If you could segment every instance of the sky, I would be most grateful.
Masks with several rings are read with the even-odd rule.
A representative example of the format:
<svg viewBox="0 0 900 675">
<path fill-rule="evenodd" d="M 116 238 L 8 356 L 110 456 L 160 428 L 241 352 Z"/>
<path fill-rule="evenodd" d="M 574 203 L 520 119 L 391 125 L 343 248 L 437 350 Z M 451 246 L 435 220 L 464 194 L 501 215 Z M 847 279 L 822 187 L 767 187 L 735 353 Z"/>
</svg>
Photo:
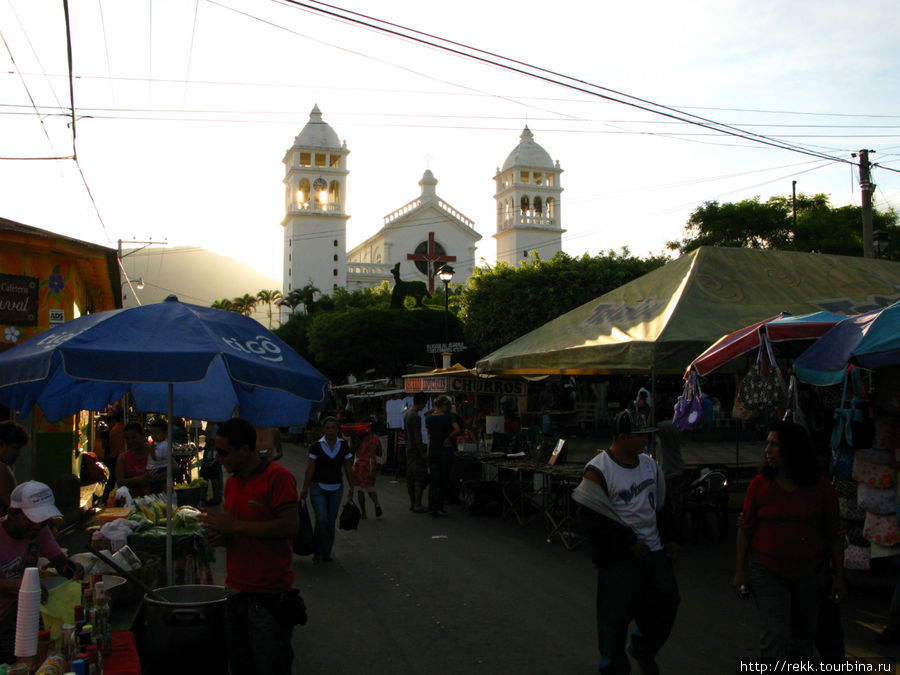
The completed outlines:
<svg viewBox="0 0 900 675">
<path fill-rule="evenodd" d="M 61 0 L 0 0 L 0 216 L 114 248 L 119 239 L 201 247 L 239 259 L 271 277 L 281 278 L 284 155 L 316 106 L 348 147 L 348 245 L 352 247 L 380 229 L 384 216 L 419 196 L 418 182 L 426 168 L 435 173 L 438 195 L 473 221 L 481 236 L 477 264 L 494 263 L 496 220 L 493 177 L 528 125 L 537 141 L 562 168 L 562 250 L 577 256 L 627 248 L 637 256 L 663 253 L 667 242 L 681 238 L 689 213 L 707 200 L 729 201 L 791 193 L 827 193 L 833 206 L 861 203 L 853 151 L 872 149 L 875 208 L 900 208 L 900 55 L 893 26 L 900 25 L 900 4 L 893 0 L 631 2 L 579 1 L 495 3 L 460 0 L 454 3 L 347 0 L 337 6 L 519 61 L 515 67 L 559 81 L 588 83 L 569 88 L 362 27 L 278 0 L 70 0 L 77 161 L 40 159 L 74 154 L 63 7 Z M 811 151 L 812 156 L 728 135 L 609 99 L 613 98 L 681 117 L 689 114 Z"/>
</svg>

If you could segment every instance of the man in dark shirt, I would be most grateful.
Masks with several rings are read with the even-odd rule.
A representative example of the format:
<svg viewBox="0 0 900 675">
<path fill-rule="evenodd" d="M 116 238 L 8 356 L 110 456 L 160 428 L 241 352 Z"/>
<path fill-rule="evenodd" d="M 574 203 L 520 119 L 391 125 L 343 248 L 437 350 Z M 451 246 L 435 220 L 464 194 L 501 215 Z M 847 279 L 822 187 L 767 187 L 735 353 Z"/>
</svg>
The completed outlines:
<svg viewBox="0 0 900 675">
<path fill-rule="evenodd" d="M 450 412 L 451 404 L 450 397 L 443 395 L 436 398 L 434 404 L 435 410 L 426 420 L 426 427 L 429 433 L 428 456 L 428 467 L 431 474 L 431 480 L 429 488 L 429 511 L 431 516 L 446 516 L 444 506 L 448 490 L 457 437 L 461 430 L 455 416 Z"/>
<path fill-rule="evenodd" d="M 404 416 L 404 429 L 406 449 L 406 477 L 407 487 L 410 499 L 410 509 L 418 514 L 426 511 L 422 504 L 422 497 L 427 480 L 427 452 L 422 438 L 420 413 L 427 403 L 429 397 L 424 392 L 417 392 L 413 398 L 413 406 L 408 409 Z"/>
</svg>

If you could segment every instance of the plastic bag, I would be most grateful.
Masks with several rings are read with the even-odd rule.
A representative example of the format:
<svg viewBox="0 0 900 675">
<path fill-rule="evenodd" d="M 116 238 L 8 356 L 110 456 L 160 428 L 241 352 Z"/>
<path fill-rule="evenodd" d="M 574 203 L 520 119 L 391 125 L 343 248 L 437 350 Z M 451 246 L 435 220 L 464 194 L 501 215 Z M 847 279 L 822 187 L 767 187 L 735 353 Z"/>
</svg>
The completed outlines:
<svg viewBox="0 0 900 675">
<path fill-rule="evenodd" d="M 298 532 L 292 543 L 294 554 L 304 556 L 314 554 L 313 531 L 308 506 L 306 500 L 302 500 L 298 507 L 299 525 Z"/>
<path fill-rule="evenodd" d="M 361 513 L 359 509 L 352 501 L 347 501 L 343 507 L 339 519 L 339 527 L 343 530 L 356 530 L 361 519 Z"/>
</svg>

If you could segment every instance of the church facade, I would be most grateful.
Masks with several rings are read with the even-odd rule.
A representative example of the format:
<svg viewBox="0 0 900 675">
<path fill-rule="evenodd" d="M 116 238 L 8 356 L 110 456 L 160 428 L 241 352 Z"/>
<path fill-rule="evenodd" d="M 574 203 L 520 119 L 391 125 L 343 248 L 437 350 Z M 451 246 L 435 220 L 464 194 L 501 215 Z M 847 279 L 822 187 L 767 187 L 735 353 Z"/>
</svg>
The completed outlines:
<svg viewBox="0 0 900 675">
<path fill-rule="evenodd" d="M 442 265 L 453 268 L 453 283 L 464 283 L 472 274 L 476 261 L 476 243 L 482 238 L 472 221 L 436 193 L 437 180 L 427 169 L 419 182 L 421 195 L 385 216 L 381 230 L 348 251 L 346 242 L 347 224 L 346 200 L 349 150 L 314 106 L 309 121 L 284 155 L 285 191 L 283 295 L 311 284 L 322 293 L 330 294 L 336 286 L 350 290 L 376 286 L 386 280 L 423 280 L 432 290 L 441 283 L 436 274 Z M 497 217 L 495 238 L 497 260 L 515 266 L 534 249 L 546 260 L 561 250 L 560 179 L 563 170 L 535 140 L 526 125 L 518 143 L 494 177 Z"/>
</svg>

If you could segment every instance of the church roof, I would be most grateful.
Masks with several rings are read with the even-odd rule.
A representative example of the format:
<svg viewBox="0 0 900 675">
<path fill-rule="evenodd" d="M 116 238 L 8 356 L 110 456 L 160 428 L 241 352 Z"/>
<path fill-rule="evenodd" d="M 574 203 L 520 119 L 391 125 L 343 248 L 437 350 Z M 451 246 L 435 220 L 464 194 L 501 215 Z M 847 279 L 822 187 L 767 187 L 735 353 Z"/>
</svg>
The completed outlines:
<svg viewBox="0 0 900 675">
<path fill-rule="evenodd" d="M 549 154 L 538 144 L 533 139 L 533 134 L 526 125 L 520 137 L 520 141 L 516 148 L 509 154 L 504 163 L 502 170 L 506 170 L 516 166 L 520 166 L 532 168 L 555 168 L 554 163 Z"/>
<path fill-rule="evenodd" d="M 322 114 L 317 105 L 314 105 L 308 122 L 295 139 L 294 146 L 299 147 L 330 148 L 340 149 L 342 146 L 338 136 L 331 126 L 322 120 Z"/>
</svg>

